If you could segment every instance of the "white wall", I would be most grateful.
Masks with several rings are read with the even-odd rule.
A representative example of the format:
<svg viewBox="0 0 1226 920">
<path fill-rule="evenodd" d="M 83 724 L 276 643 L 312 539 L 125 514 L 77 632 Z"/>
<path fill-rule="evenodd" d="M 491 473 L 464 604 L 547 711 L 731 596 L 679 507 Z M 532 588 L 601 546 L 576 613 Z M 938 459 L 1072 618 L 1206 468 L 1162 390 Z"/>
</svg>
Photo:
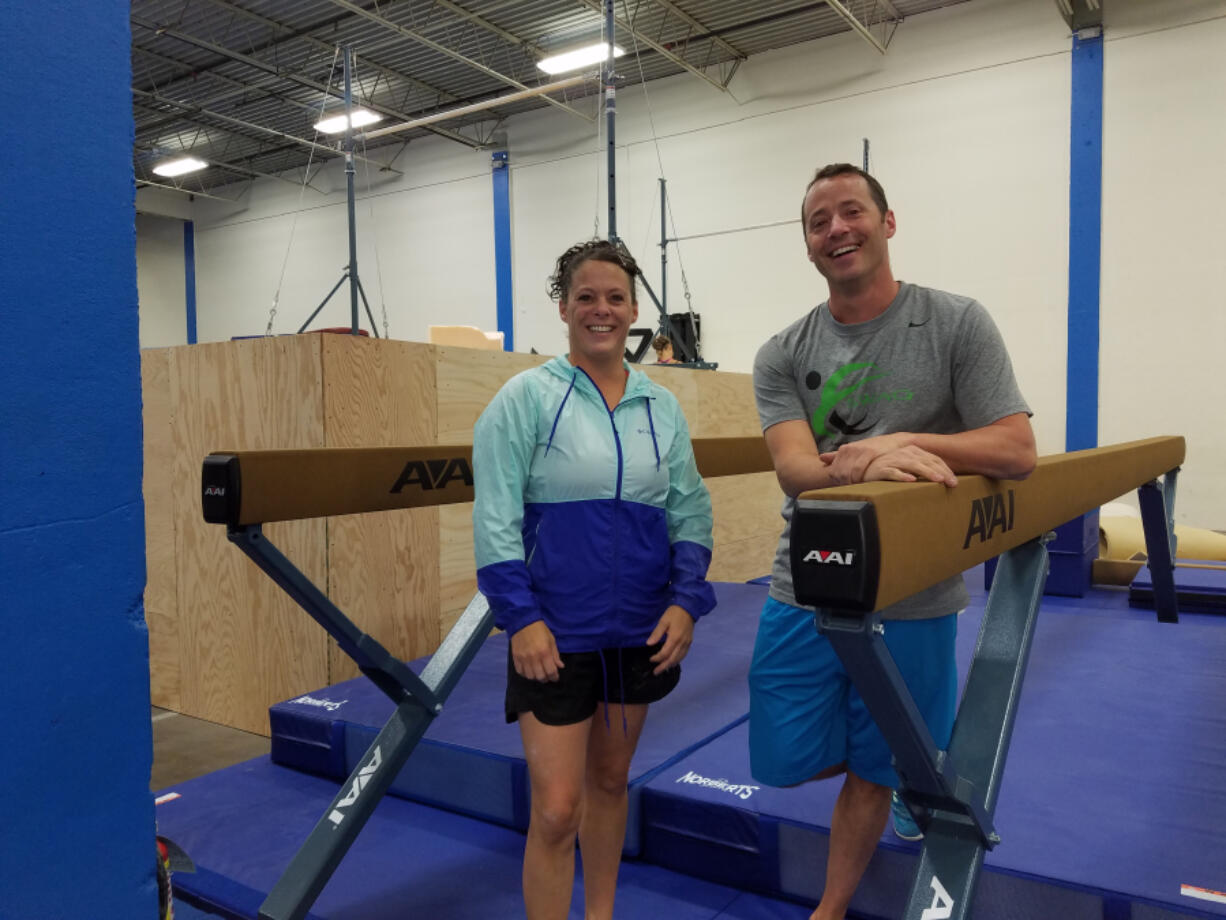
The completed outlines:
<svg viewBox="0 0 1226 920">
<path fill-rule="evenodd" d="M 870 138 L 872 169 L 883 182 L 900 225 L 891 250 L 898 277 L 975 296 L 988 306 L 1009 342 L 1020 381 L 1033 408 L 1042 451 L 1063 450 L 1070 42 L 1062 21 L 1050 4 L 982 1 L 912 18 L 900 27 L 884 59 L 851 34 L 752 58 L 742 66 L 726 96 L 688 74 L 647 86 L 651 115 L 640 89 L 619 92 L 617 138 L 626 147 L 618 165 L 619 233 L 646 264 L 648 278 L 658 280 L 658 162 L 650 122 L 653 118 L 679 236 L 741 230 L 680 243 L 695 310 L 703 315 L 704 356 L 728 370 L 748 372 L 760 342 L 826 297 L 824 281 L 806 260 L 799 225 L 799 200 L 816 167 L 835 160 L 860 163 L 863 137 Z M 535 112 L 512 123 L 510 133 L 514 203 L 517 343 L 548 351 L 562 348 L 562 327 L 540 293 L 552 258 L 568 244 L 592 233 L 596 168 L 605 161 L 591 129 L 553 112 Z M 669 310 L 684 305 L 675 250 L 670 253 Z M 650 321 L 655 309 L 644 301 L 641 316 Z"/>
<path fill-rule="evenodd" d="M 1226 97 L 1226 4 L 1201 2 L 1181 4 L 1180 13 L 1158 16 L 1153 4 L 1112 2 L 1119 7 L 1120 25 L 1108 31 L 1104 57 L 1107 93 L 1104 116 L 1100 438 L 1105 443 L 1174 432 L 1187 436 L 1188 460 L 1181 475 L 1176 505 L 1180 522 L 1226 531 L 1226 492 L 1222 485 L 1226 464 L 1226 383 L 1226 293 L 1221 278 L 1226 260 L 1226 121 L 1220 101 Z"/>
<path fill-rule="evenodd" d="M 137 278 L 139 302 L 139 325 L 140 345 L 143 349 L 187 344 L 187 334 L 184 241 L 184 224 L 182 220 L 142 213 L 136 214 L 137 263 Z"/>
<path fill-rule="evenodd" d="M 862 137 L 871 141 L 871 168 L 883 181 L 900 226 L 891 253 L 898 277 L 975 296 L 989 308 L 1008 342 L 1044 454 L 1064 446 L 1071 39 L 1051 0 L 977 0 L 905 20 L 883 58 L 850 33 L 752 58 L 743 64 L 725 95 L 689 74 L 619 91 L 618 101 L 618 229 L 656 284 L 659 276 L 657 177 L 663 164 L 678 236 L 708 235 L 669 249 L 669 307 L 682 308 L 681 265 L 703 322 L 705 356 L 726 370 L 748 371 L 760 342 L 825 297 L 824 283 L 805 259 L 797 219 L 802 190 L 816 167 L 832 160 L 860 161 Z M 1226 447 L 1215 404 L 1225 389 L 1212 372 L 1226 332 L 1215 272 L 1223 229 L 1226 180 L 1219 169 L 1226 127 L 1211 100 L 1223 98 L 1226 0 L 1114 0 L 1108 5 L 1105 84 L 1101 443 L 1160 433 L 1184 433 L 1190 438 L 1178 518 L 1195 526 L 1226 528 L 1226 498 L 1211 476 L 1226 465 Z M 430 137 L 412 142 L 394 164 L 404 175 L 384 176 L 369 189 L 358 166 L 359 270 L 379 325 L 385 299 L 392 337 L 424 340 L 429 322 L 496 326 L 489 154 Z M 294 332 L 338 279 L 348 258 L 343 173 L 335 160 L 304 194 L 290 183 L 264 180 L 230 193 L 238 202 L 195 201 L 199 339 L 206 341 L 262 332 L 285 264 L 275 332 Z M 564 348 L 563 326 L 545 295 L 546 278 L 564 247 L 605 230 L 604 143 L 595 124 L 548 107 L 509 120 L 516 350 L 555 353 Z M 349 325 L 349 300 L 342 289 L 313 326 Z M 641 325 L 652 325 L 655 307 L 643 299 Z"/>
<path fill-rule="evenodd" d="M 429 323 L 476 325 L 496 329 L 492 189 L 489 152 L 472 151 L 452 142 L 429 139 L 413 142 L 396 164 L 404 175 L 367 175 L 367 167 L 359 161 L 355 181 L 358 273 L 380 336 L 384 334 L 384 309 L 391 338 L 424 341 Z M 305 190 L 288 182 L 260 180 L 234 206 L 214 201 L 197 201 L 196 245 L 197 249 L 198 333 L 201 342 L 264 333 L 275 298 L 277 305 L 273 333 L 297 332 L 341 278 L 349 257 L 345 177 L 341 160 L 335 157 Z M 338 290 L 309 328 L 349 326 L 352 318 L 348 283 Z M 359 299 L 360 327 L 369 329 L 371 324 Z"/>
</svg>

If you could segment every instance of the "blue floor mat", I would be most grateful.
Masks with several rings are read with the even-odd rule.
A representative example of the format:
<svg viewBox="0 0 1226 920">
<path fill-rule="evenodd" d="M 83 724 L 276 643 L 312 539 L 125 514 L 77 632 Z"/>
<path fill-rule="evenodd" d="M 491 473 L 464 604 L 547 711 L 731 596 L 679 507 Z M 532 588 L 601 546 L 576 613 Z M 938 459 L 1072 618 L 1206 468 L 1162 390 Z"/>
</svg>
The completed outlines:
<svg viewBox="0 0 1226 920">
<path fill-rule="evenodd" d="M 507 662 L 507 636 L 499 633 L 486 641 L 391 788 L 391 794 L 525 831 L 528 823 L 528 781 L 518 726 L 506 723 L 502 706 Z M 638 787 L 656 771 L 743 720 L 748 714 L 747 670 L 758 617 L 767 589 L 764 585 L 716 583 L 717 608 L 698 622 L 679 686 L 666 700 L 652 708 L 630 768 L 631 798 L 626 853 L 637 853 Z M 338 780 L 347 778 L 394 709 L 390 700 L 363 676 L 270 707 L 271 755 L 275 763 Z M 409 663 L 419 674 L 428 659 L 420 659 Z M 615 706 L 608 715 L 615 722 L 619 717 Z"/>
<path fill-rule="evenodd" d="M 996 820 L 1004 842 L 986 858 L 975 920 L 1167 920 L 1174 917 L 1226 918 L 1226 903 L 1209 900 L 1226 885 L 1226 618 L 1184 613 L 1179 624 L 1158 624 L 1153 613 L 1129 607 L 1127 589 L 1092 589 L 1085 598 L 1044 597 Z M 634 773 L 640 808 L 641 858 L 624 863 L 619 889 L 618 918 L 804 920 L 821 889 L 830 813 L 838 781 L 786 790 L 763 788 L 749 777 L 743 714 L 746 672 L 764 586 L 721 585 L 721 607 L 701 624 L 678 694 L 690 692 L 671 713 L 674 697 L 654 709 Z M 523 835 L 495 816 L 482 821 L 401 798 L 386 797 L 314 907 L 314 920 L 425 916 L 442 920 L 522 916 L 519 883 Z M 159 827 L 196 859 L 200 872 L 175 877 L 182 904 L 229 919 L 255 917 L 260 903 L 337 790 L 340 777 L 315 777 L 259 759 L 173 788 L 181 797 L 157 807 Z M 492 646 L 487 673 L 472 675 L 411 759 L 447 797 L 467 796 L 492 811 L 512 803 L 526 823 L 526 784 L 517 730 L 501 721 L 505 647 Z M 858 918 L 897 917 L 918 850 L 887 832 L 852 906 Z M 356 700 L 391 710 L 381 697 L 349 694 L 367 683 L 364 679 L 320 692 L 319 703 L 347 701 L 334 713 L 319 705 L 299 704 L 327 716 L 308 723 L 320 729 L 325 758 L 369 740 L 343 710 Z M 985 600 L 976 571 L 966 576 L 973 599 L 960 627 L 957 658 L 965 672 Z M 443 755 L 454 750 L 468 762 L 467 772 L 450 770 Z M 482 758 L 498 769 L 481 773 Z"/>
<path fill-rule="evenodd" d="M 1185 614 L 1179 624 L 1163 624 L 1128 607 L 1125 592 L 1096 592 L 1077 600 L 1044 598 L 995 819 L 1004 842 L 987 855 L 976 904 L 975 920 L 1024 917 L 1099 920 L 1106 916 L 1226 916 L 1226 904 L 1195 898 L 1185 886 L 1226 892 L 1226 627 L 1218 617 Z M 677 870 L 776 895 L 815 899 L 820 895 L 837 780 L 787 789 L 763 787 L 749 776 L 748 724 L 739 726 L 675 764 L 648 783 L 642 797 L 643 858 Z M 865 913 L 896 917 L 906 899 L 918 846 L 897 840 L 888 828 L 853 907 Z M 985 599 L 979 595 L 960 622 L 959 659 L 964 675 Z"/>
<path fill-rule="evenodd" d="M 311 910 L 309 920 L 404 920 L 407 916 L 439 920 L 481 920 L 522 916 L 520 881 L 523 835 L 515 831 L 389 796 L 383 800 Z M 160 830 L 179 844 L 197 864 L 197 872 L 174 875 L 178 900 L 197 914 L 255 919 L 262 901 L 335 794 L 338 784 L 275 765 L 265 756 L 167 789 L 180 795 L 156 808 Z M 737 891 L 726 886 L 686 877 L 647 863 L 625 862 L 619 881 L 617 912 L 619 917 L 679 920 L 765 920 L 803 920 L 810 908 Z M 582 873 L 578 873 L 571 918 L 582 919 Z"/>
</svg>

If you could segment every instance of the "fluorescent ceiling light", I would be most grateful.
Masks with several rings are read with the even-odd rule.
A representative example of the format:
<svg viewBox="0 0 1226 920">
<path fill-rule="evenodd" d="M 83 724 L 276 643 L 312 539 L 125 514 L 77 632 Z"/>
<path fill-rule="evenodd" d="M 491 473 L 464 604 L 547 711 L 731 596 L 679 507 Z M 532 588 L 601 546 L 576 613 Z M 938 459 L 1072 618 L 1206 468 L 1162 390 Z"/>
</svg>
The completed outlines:
<svg viewBox="0 0 1226 920">
<path fill-rule="evenodd" d="M 606 60 L 608 56 L 608 44 L 604 42 L 547 57 L 537 62 L 537 67 L 549 74 L 557 74 L 579 69 Z M 614 57 L 619 57 L 625 54 L 623 49 L 615 45 L 613 49 Z"/>
<path fill-rule="evenodd" d="M 201 170 L 208 166 L 207 162 L 188 156 L 172 160 L 165 161 L 152 168 L 155 174 L 165 177 L 174 177 Z"/>
<path fill-rule="evenodd" d="M 331 134 L 340 133 L 346 131 L 346 115 L 342 112 L 323 119 L 312 127 L 319 132 Z M 354 108 L 352 112 L 352 122 L 354 129 L 381 121 L 383 116 L 362 108 Z"/>
</svg>

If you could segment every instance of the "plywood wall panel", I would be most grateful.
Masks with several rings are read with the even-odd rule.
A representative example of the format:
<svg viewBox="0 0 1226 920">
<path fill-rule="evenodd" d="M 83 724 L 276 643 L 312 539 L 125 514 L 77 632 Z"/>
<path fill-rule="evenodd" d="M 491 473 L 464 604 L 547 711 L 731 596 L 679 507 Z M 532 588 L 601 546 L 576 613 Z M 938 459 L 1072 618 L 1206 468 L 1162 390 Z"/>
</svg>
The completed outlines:
<svg viewBox="0 0 1226 920">
<path fill-rule="evenodd" d="M 439 565 L 441 628 L 443 636 L 453 621 L 461 614 L 477 591 L 472 526 L 472 502 L 439 507 Z"/>
<path fill-rule="evenodd" d="M 707 485 L 711 494 L 714 520 L 713 539 L 715 545 L 709 577 L 718 581 L 743 581 L 769 573 L 775 550 L 783 525 L 780 513 L 783 495 L 773 472 L 707 479 Z"/>
<path fill-rule="evenodd" d="M 705 378 L 711 376 L 710 372 L 697 371 L 685 368 L 663 367 L 645 365 L 640 367 L 652 381 L 668 389 L 677 399 L 691 432 L 691 437 L 706 437 L 701 428 L 700 408 L 700 392 L 707 382 Z"/>
<path fill-rule="evenodd" d="M 202 522 L 199 499 L 200 468 L 204 456 L 212 450 L 323 446 L 322 380 L 318 338 L 290 336 L 171 349 L 169 378 L 172 424 L 175 542 L 180 670 L 180 712 L 256 732 L 267 733 L 267 704 L 326 682 L 326 635 L 227 539 L 223 528 Z M 325 571 L 324 521 L 303 521 L 270 526 L 266 534 L 306 576 L 320 585 Z"/>
<path fill-rule="evenodd" d="M 162 611 L 145 604 L 145 620 L 148 627 L 150 671 L 150 700 L 152 705 L 177 712 L 181 710 L 180 684 L 181 680 L 181 658 L 179 649 L 178 618 L 176 614 Z"/>
<path fill-rule="evenodd" d="M 326 447 L 365 446 L 416 446 L 436 443 L 437 418 L 436 347 L 419 343 L 379 340 L 359 336 L 322 334 L 322 379 L 325 419 L 324 423 Z"/>
<path fill-rule="evenodd" d="M 174 455 L 171 440 L 171 414 L 169 381 L 170 349 L 148 349 L 141 354 L 142 394 L 142 419 L 144 431 L 144 462 L 142 487 L 147 539 L 145 606 L 154 608 L 169 616 L 173 616 L 175 600 L 173 481 L 172 472 Z"/>
<path fill-rule="evenodd" d="M 328 637 L 321 627 L 236 548 L 230 546 L 231 554 L 239 556 L 244 569 L 246 596 L 252 604 L 248 614 L 235 617 L 235 635 L 243 645 L 235 665 L 236 681 L 242 689 L 235 693 L 237 717 L 229 723 L 252 732 L 269 734 L 267 709 L 271 704 L 328 684 L 327 667 Z M 327 563 L 325 556 L 325 520 L 272 523 L 265 528 L 265 535 L 317 585 L 323 583 L 323 573 Z"/>
<path fill-rule="evenodd" d="M 472 428 L 478 417 L 501 386 L 515 374 L 550 360 L 544 356 L 451 347 L 437 347 L 437 409 L 438 415 L 437 444 L 472 444 Z"/>
<path fill-rule="evenodd" d="M 330 335 L 301 335 L 175 348 L 146 355 L 147 496 L 164 493 L 169 497 L 147 502 L 148 558 L 161 560 L 150 584 L 151 673 L 155 691 L 170 709 L 265 734 L 268 705 L 355 675 L 357 669 L 320 627 L 226 539 L 223 528 L 201 522 L 198 491 L 201 459 L 211 450 L 446 443 L 470 444 L 475 420 L 504 382 L 516 373 L 545 362 L 547 357 Z M 470 504 L 272 524 L 267 535 L 348 616 L 400 658 L 431 654 L 475 593 Z M 767 572 L 779 530 L 779 492 L 770 473 L 709 481 L 716 515 L 712 579 L 741 580 Z M 758 434 L 749 376 L 647 366 L 649 376 L 676 394 L 696 438 Z"/>
<path fill-rule="evenodd" d="M 407 660 L 432 653 L 441 642 L 438 565 L 438 508 L 410 510 L 328 518 L 328 593 L 331 600 L 363 630 L 400 659 Z M 359 675 L 352 658 L 330 643 L 328 683 L 334 683 Z"/>
<path fill-rule="evenodd" d="M 328 577 L 326 589 L 331 600 L 356 624 L 396 656 L 406 660 L 432 653 L 441 641 L 439 589 L 439 508 L 418 509 L 334 517 L 328 520 Z M 383 341 L 343 335 L 325 335 L 323 345 L 325 438 L 328 447 L 422 445 L 435 443 L 436 423 L 436 348 L 418 343 Z M 329 684 L 356 676 L 359 672 L 351 657 L 329 642 Z"/>
<path fill-rule="evenodd" d="M 737 542 L 751 536 L 767 533 L 778 537 L 782 531 L 783 523 L 780 512 L 784 495 L 773 471 L 707 479 L 706 484 L 712 496 L 714 523 L 713 539 L 716 544 Z"/>
<path fill-rule="evenodd" d="M 144 504 L 146 543 L 146 582 L 144 594 L 145 618 L 149 634 L 151 670 L 151 701 L 153 705 L 177 711 L 179 707 L 180 670 L 178 644 L 174 518 L 173 446 L 171 440 L 171 413 L 169 380 L 170 350 L 162 347 L 141 352 L 143 442 L 144 446 L 142 491 Z"/>
<path fill-rule="evenodd" d="M 717 545 L 714 552 L 709 577 L 713 581 L 742 582 L 765 575 L 769 575 L 778 539 L 778 534 L 751 537 L 742 541 Z"/>
<path fill-rule="evenodd" d="M 691 426 L 701 432 L 701 437 L 736 437 L 761 435 L 761 429 L 753 397 L 752 376 L 747 374 L 708 372 L 703 374 L 697 413 L 697 422 L 691 421 Z"/>
</svg>

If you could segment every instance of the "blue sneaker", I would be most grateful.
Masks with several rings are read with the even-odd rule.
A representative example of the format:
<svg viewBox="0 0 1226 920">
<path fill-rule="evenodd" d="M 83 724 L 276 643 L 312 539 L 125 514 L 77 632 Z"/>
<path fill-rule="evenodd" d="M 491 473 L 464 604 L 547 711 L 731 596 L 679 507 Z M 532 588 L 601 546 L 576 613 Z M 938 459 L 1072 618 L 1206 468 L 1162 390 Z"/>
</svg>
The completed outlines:
<svg viewBox="0 0 1226 920">
<path fill-rule="evenodd" d="M 922 839 L 923 834 L 907 807 L 900 798 L 897 793 L 893 791 L 891 799 L 891 814 L 894 833 L 900 838 L 907 841 L 916 841 Z"/>
</svg>

